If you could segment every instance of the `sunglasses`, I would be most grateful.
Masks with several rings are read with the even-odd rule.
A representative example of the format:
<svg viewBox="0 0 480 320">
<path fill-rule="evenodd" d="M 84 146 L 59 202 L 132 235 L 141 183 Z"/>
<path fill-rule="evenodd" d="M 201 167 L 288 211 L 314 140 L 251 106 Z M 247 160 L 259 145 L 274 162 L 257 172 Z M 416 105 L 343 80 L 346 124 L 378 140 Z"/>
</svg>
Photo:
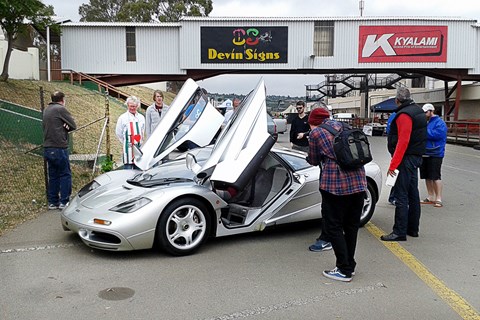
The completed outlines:
<svg viewBox="0 0 480 320">
<path fill-rule="evenodd" d="M 300 110 L 304 109 L 302 108 L 304 107 L 298 107 L 295 109 Z"/>
</svg>

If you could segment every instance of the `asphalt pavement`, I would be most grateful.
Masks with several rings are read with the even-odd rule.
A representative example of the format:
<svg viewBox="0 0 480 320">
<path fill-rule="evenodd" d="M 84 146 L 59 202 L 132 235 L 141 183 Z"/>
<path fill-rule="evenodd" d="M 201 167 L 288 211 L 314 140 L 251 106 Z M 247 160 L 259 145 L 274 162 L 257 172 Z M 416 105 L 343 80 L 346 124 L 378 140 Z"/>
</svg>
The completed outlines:
<svg viewBox="0 0 480 320">
<path fill-rule="evenodd" d="M 135 252 L 107 252 L 87 248 L 76 235 L 62 230 L 58 211 L 49 211 L 0 237 L 0 319 L 298 319 L 480 319 L 480 249 L 478 245 L 480 225 L 479 204 L 480 150 L 448 144 L 443 166 L 444 208 L 436 208 L 430 205 L 422 205 L 420 237 L 399 243 L 385 243 L 378 240 L 379 235 L 391 231 L 394 209 L 387 201 L 389 188 L 384 186 L 371 223 L 360 230 L 356 255 L 357 264 L 356 275 L 351 283 L 336 282 L 322 277 L 322 271 L 334 267 L 334 252 L 312 253 L 307 249 L 320 232 L 318 222 L 298 224 L 251 234 L 212 239 L 195 255 L 184 257 L 173 257 L 151 250 Z M 386 173 L 389 159 L 385 137 L 370 137 L 374 159 Z M 288 134 L 280 134 L 279 143 L 288 146 Z M 424 181 L 419 181 L 421 196 L 425 196 Z"/>
</svg>

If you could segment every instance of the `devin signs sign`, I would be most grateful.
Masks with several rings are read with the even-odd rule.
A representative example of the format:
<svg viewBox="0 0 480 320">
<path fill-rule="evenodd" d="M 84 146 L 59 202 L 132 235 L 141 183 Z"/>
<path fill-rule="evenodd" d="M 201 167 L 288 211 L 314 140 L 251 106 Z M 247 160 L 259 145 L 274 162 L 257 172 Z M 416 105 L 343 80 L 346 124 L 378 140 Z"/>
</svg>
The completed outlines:
<svg viewBox="0 0 480 320">
<path fill-rule="evenodd" d="M 359 33 L 359 42 L 358 63 L 399 62 L 446 62 L 447 58 L 447 26 L 360 26 Z"/>
<path fill-rule="evenodd" d="M 288 31 L 288 27 L 201 27 L 201 63 L 287 63 Z"/>
</svg>

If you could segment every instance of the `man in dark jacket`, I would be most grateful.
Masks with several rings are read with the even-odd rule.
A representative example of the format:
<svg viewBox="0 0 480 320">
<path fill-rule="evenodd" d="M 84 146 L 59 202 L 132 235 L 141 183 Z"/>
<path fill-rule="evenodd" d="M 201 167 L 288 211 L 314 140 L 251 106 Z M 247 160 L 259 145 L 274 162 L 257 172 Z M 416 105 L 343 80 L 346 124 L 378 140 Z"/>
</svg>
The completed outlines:
<svg viewBox="0 0 480 320">
<path fill-rule="evenodd" d="M 68 132 L 75 130 L 76 126 L 74 119 L 65 107 L 65 94 L 59 91 L 55 91 L 51 96 L 52 102 L 47 106 L 43 112 L 43 136 L 44 158 L 46 159 L 48 167 L 48 188 L 47 192 L 48 206 L 48 210 L 63 209 L 68 204 L 72 189 L 72 183 L 68 149 Z"/>
<path fill-rule="evenodd" d="M 387 175 L 396 176 L 395 170 L 398 169 L 398 176 L 395 185 L 395 219 L 393 230 L 390 234 L 381 236 L 381 240 L 386 241 L 406 241 L 406 236 L 418 237 L 420 215 L 421 213 L 418 185 L 418 169 L 422 162 L 422 156 L 425 152 L 427 133 L 426 129 L 427 123 L 425 114 L 421 108 L 410 98 L 410 91 L 406 88 L 402 87 L 397 89 L 396 99 L 395 101 L 398 106 L 395 117 L 392 122 L 388 136 L 388 150 L 392 156 Z"/>
<path fill-rule="evenodd" d="M 298 101 L 296 104 L 297 115 L 292 119 L 290 130 L 290 140 L 292 149 L 308 152 L 309 148 L 308 134 L 310 130 L 310 127 L 308 123 L 308 116 L 305 112 L 305 103 L 302 101 Z"/>
</svg>

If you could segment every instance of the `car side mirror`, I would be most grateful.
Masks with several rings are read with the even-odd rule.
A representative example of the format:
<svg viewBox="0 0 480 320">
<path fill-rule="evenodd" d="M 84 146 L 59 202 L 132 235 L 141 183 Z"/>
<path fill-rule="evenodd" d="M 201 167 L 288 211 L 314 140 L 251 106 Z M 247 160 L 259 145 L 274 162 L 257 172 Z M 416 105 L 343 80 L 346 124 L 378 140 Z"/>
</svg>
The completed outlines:
<svg viewBox="0 0 480 320">
<path fill-rule="evenodd" d="M 201 166 L 198 164 L 194 155 L 190 153 L 187 153 L 186 158 L 186 167 L 190 170 L 192 170 L 196 175 L 199 171 L 200 173 Z"/>
</svg>

